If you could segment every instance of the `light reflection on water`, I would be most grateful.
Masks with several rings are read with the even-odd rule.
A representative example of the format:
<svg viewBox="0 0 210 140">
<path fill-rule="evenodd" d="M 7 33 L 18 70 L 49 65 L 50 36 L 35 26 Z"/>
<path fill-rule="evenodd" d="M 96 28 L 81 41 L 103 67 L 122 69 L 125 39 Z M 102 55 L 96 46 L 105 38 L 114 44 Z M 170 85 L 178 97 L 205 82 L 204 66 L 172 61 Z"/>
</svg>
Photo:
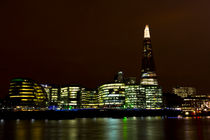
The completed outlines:
<svg viewBox="0 0 210 140">
<path fill-rule="evenodd" d="M 5 120 L 0 120 L 0 139 L 11 140 L 9 139 L 20 140 L 41 140 L 45 139 L 56 140 L 63 140 L 67 139 L 72 140 L 90 140 L 88 139 L 97 140 L 127 140 L 144 139 L 149 140 L 158 139 L 162 140 L 181 139 L 191 140 L 195 139 L 206 140 L 210 138 L 210 118 L 191 119 L 187 118 L 179 119 L 174 118 L 172 119 L 164 119 L 160 117 L 132 117 L 128 118 L 124 117 L 119 119 L 111 118 L 81 118 L 69 120 Z"/>
</svg>

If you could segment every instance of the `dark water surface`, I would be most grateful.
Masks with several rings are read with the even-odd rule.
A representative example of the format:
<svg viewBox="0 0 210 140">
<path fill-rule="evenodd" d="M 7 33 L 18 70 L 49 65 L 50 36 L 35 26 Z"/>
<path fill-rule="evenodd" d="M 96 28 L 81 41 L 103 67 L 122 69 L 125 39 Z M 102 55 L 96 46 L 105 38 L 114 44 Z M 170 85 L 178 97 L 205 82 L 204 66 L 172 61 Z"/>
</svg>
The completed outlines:
<svg viewBox="0 0 210 140">
<path fill-rule="evenodd" d="M 115 119 L 111 118 L 81 118 L 69 120 L 0 120 L 0 140 L 41 140 L 45 139 L 56 140 L 116 140 L 154 140 L 152 139 L 161 140 L 197 140 L 210 140 L 210 118 L 201 118 L 197 119 L 193 118 L 185 118 L 177 119 L 179 118 L 163 119 L 160 117 L 143 117 L 138 118 L 132 117 L 130 118 Z"/>
</svg>

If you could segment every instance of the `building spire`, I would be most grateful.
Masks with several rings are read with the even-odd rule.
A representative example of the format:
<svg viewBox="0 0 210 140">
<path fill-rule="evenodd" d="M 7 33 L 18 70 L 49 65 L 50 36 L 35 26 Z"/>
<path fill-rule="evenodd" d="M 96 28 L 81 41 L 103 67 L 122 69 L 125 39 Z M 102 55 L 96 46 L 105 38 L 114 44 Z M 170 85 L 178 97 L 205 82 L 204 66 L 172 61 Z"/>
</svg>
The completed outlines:
<svg viewBox="0 0 210 140">
<path fill-rule="evenodd" d="M 144 34 L 144 38 L 150 38 L 149 25 L 146 25 L 145 27 Z"/>
</svg>

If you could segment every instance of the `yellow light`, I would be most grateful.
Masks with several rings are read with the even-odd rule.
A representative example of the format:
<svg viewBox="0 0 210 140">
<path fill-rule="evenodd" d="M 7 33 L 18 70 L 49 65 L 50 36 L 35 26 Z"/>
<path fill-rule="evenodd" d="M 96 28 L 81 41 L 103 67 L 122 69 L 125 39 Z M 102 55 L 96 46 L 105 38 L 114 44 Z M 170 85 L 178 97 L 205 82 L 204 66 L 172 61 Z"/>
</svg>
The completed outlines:
<svg viewBox="0 0 210 140">
<path fill-rule="evenodd" d="M 22 88 L 18 90 L 24 90 L 29 91 L 29 90 L 33 91 L 34 89 L 33 89 Z"/>
<path fill-rule="evenodd" d="M 21 99 L 21 101 L 31 101 L 31 99 Z"/>
<path fill-rule="evenodd" d="M 22 98 L 27 97 L 25 98 L 30 97 L 35 97 L 32 95 L 18 95 L 16 96 L 10 96 L 10 98 L 17 98 L 21 97 Z"/>
<path fill-rule="evenodd" d="M 33 94 L 33 92 L 19 92 L 19 94 Z"/>
</svg>

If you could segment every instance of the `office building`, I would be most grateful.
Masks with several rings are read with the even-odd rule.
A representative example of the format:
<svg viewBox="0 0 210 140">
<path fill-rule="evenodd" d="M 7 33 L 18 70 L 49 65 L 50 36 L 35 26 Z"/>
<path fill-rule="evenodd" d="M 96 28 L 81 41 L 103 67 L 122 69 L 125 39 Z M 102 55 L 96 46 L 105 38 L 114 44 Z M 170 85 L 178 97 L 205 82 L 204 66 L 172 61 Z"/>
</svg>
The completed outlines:
<svg viewBox="0 0 210 140">
<path fill-rule="evenodd" d="M 140 109 L 144 109 L 145 107 L 145 95 L 142 91 L 141 93 L 141 87 L 140 85 L 130 84 L 131 85 L 126 85 L 125 92 L 125 108 L 128 108 L 133 109 L 131 108 Z"/>
<path fill-rule="evenodd" d="M 202 111 L 210 111 L 210 96 L 208 95 L 193 95 L 189 96 L 183 99 L 184 101 L 181 108 L 182 108 L 183 111 L 187 111 L 196 113 L 200 113 Z"/>
<path fill-rule="evenodd" d="M 196 93 L 196 89 L 193 87 L 176 87 L 178 88 L 173 88 L 173 91 L 172 92 L 177 95 L 183 98 L 185 98 L 189 96 L 197 94 Z"/>
<path fill-rule="evenodd" d="M 41 84 L 41 85 L 44 89 L 47 94 L 48 99 L 47 102 L 48 108 L 51 110 L 59 110 L 60 96 L 60 87 L 55 85 Z"/>
<path fill-rule="evenodd" d="M 9 97 L 11 102 L 12 103 L 15 110 L 28 111 L 37 110 L 41 110 L 46 109 L 47 95 L 43 87 L 38 84 L 32 80 L 31 79 L 21 78 L 14 78 L 16 79 L 12 79 L 10 83 L 9 93 Z"/>
<path fill-rule="evenodd" d="M 143 50 L 143 54 L 141 70 L 141 81 L 140 79 L 141 92 L 145 94 L 146 108 L 147 109 L 161 109 L 162 107 L 162 91 L 158 84 L 157 75 L 155 70 L 155 66 L 153 54 L 152 49 L 151 40 L 150 36 L 149 27 L 147 24 L 144 31 L 144 37 Z"/>
<path fill-rule="evenodd" d="M 75 86 L 71 85 L 69 86 L 65 86 L 60 88 L 60 100 L 59 105 L 61 109 L 68 109 L 66 110 L 78 108 L 80 107 L 80 95 L 82 91 L 83 90 L 85 90 L 79 86 Z"/>
<path fill-rule="evenodd" d="M 79 108 L 99 108 L 99 96 L 96 90 L 90 90 L 84 89 L 86 90 L 83 90 L 81 94 L 81 99 L 80 97 L 81 101 L 81 107 Z"/>
<path fill-rule="evenodd" d="M 111 83 L 102 85 L 98 88 L 99 100 L 99 104 L 101 108 L 124 108 L 125 102 L 125 90 L 126 86 L 125 83 Z"/>
</svg>

